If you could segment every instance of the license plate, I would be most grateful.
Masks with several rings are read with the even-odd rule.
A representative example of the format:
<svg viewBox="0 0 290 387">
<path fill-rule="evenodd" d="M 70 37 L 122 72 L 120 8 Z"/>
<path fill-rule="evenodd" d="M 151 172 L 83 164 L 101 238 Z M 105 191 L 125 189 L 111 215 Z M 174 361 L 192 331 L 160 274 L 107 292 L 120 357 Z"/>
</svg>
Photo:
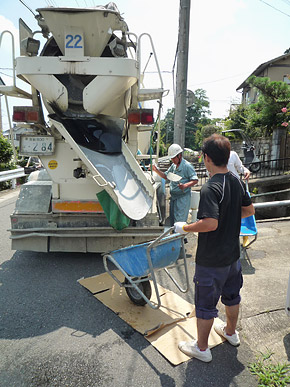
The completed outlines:
<svg viewBox="0 0 290 387">
<path fill-rule="evenodd" d="M 55 143 L 55 138 L 51 136 L 39 136 L 25 135 L 21 135 L 20 138 L 20 145 L 19 154 L 22 155 L 26 156 L 41 155 L 51 155 L 54 153 Z"/>
</svg>

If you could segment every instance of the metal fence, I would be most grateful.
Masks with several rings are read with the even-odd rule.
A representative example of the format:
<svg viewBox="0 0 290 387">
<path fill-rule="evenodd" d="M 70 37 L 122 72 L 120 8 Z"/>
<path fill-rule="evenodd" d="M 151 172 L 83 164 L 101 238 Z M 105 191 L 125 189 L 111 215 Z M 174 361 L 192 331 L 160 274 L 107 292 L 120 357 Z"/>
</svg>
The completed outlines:
<svg viewBox="0 0 290 387">
<path fill-rule="evenodd" d="M 289 181 L 290 179 L 290 158 L 281 158 L 275 159 L 265 161 L 261 161 L 258 163 L 254 163 L 253 168 L 254 167 L 260 165 L 260 169 L 255 172 L 251 172 L 250 179 L 258 179 L 270 177 L 275 176 L 285 175 L 285 174 L 289 173 Z M 199 179 L 198 186 L 202 186 L 208 179 L 207 171 L 203 162 L 199 163 L 193 163 L 196 172 Z M 251 166 L 247 166 L 248 168 Z"/>
</svg>

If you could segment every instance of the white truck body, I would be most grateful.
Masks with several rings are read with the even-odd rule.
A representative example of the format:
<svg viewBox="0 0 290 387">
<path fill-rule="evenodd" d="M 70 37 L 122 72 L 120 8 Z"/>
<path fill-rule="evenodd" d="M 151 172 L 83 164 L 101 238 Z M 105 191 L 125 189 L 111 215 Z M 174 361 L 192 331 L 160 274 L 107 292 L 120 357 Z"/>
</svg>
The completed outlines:
<svg viewBox="0 0 290 387">
<path fill-rule="evenodd" d="M 165 93 L 153 43 L 148 33 L 138 37 L 130 31 L 113 2 L 104 7 L 86 8 L 42 8 L 37 10 L 37 20 L 47 41 L 39 54 L 35 47 L 38 43 L 30 29 L 20 19 L 20 36 L 21 56 L 15 59 L 17 76 L 31 85 L 32 106 L 38 110 L 39 117 L 37 122 L 27 124 L 27 132 L 20 141 L 20 154 L 39 157 L 45 170 L 31 174 L 30 181 L 22 186 L 11 221 L 12 249 L 38 251 L 104 252 L 153 239 L 163 231 L 157 191 L 160 185 L 153 177 L 150 166 L 143 165 L 157 155 L 148 155 L 154 126 L 145 122 L 129 124 L 129 111 L 143 114 L 143 101 L 160 100 Z M 156 88 L 143 88 L 143 75 L 141 71 L 141 41 L 144 37 L 150 41 L 160 82 Z M 117 207 L 117 217 L 126 218 L 126 226 L 112 226 L 108 212 L 112 215 Z M 105 191 L 111 206 L 106 213 L 98 195 Z M 15 97 L 15 83 L 14 88 L 1 86 L 0 92 Z M 47 121 L 41 120 L 43 103 L 49 114 Z"/>
</svg>

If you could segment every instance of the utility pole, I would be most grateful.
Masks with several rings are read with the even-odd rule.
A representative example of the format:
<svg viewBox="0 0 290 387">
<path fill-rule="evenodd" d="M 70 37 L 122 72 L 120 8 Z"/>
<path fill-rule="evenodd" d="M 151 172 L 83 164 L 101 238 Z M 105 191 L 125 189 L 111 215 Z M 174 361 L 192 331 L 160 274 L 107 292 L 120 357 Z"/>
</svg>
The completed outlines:
<svg viewBox="0 0 290 387">
<path fill-rule="evenodd" d="M 179 23 L 178 43 L 177 60 L 176 86 L 175 105 L 174 128 L 174 143 L 178 144 L 183 148 L 185 144 L 185 124 L 186 106 L 187 84 L 188 59 L 189 39 L 190 10 L 191 0 L 180 0 Z"/>
</svg>

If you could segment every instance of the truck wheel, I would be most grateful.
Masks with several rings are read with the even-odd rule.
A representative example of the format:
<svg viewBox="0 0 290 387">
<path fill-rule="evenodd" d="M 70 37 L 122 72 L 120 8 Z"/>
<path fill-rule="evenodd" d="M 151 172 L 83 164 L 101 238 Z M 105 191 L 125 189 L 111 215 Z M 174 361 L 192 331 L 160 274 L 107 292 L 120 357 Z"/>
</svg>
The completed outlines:
<svg viewBox="0 0 290 387">
<path fill-rule="evenodd" d="M 132 287 L 126 287 L 126 292 L 128 296 L 134 304 L 141 306 L 143 306 L 147 303 L 141 295 Z M 141 282 L 138 284 L 136 284 L 143 294 L 150 300 L 152 293 L 151 285 L 148 279 L 147 281 Z M 125 280 L 125 284 L 130 284 L 130 283 L 126 277 Z M 133 278 L 134 281 L 137 278 Z"/>
</svg>

